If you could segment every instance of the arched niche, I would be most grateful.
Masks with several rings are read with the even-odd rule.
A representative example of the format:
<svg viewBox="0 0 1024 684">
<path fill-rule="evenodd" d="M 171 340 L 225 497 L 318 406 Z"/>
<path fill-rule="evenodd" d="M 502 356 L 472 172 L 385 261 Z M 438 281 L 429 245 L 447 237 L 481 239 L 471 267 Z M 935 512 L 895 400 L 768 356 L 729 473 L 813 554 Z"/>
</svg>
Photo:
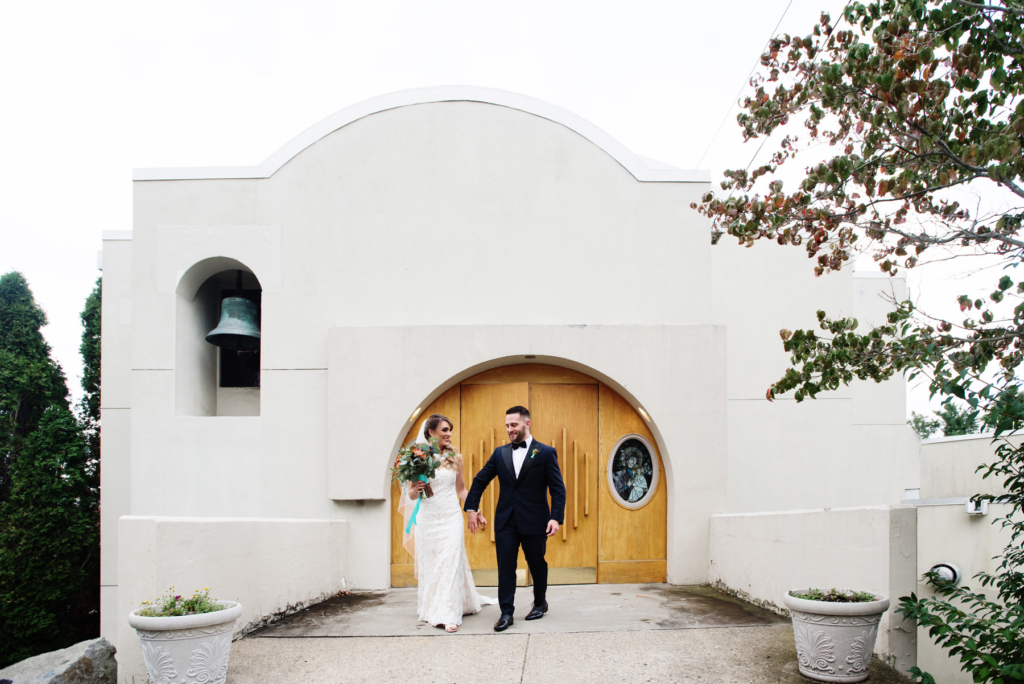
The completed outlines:
<svg viewBox="0 0 1024 684">
<path fill-rule="evenodd" d="M 176 289 L 175 366 L 175 407 L 177 416 L 260 416 L 259 353 L 243 358 L 233 351 L 222 349 L 206 341 L 205 336 L 219 324 L 222 298 L 235 295 L 237 274 L 241 270 L 243 295 L 255 302 L 260 313 L 262 288 L 258 278 L 247 265 L 231 257 L 211 257 L 196 263 L 183 274 Z"/>
</svg>

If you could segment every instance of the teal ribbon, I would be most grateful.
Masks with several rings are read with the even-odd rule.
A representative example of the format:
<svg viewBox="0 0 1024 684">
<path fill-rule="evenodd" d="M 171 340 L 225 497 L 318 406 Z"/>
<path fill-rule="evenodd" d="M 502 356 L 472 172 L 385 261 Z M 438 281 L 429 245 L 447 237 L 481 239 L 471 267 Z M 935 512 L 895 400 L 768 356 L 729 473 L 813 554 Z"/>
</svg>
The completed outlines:
<svg viewBox="0 0 1024 684">
<path fill-rule="evenodd" d="M 418 513 L 423 496 L 421 493 L 410 517 L 405 530 L 405 534 L 410 534 L 412 526 L 416 523 Z M 428 482 L 428 478 L 424 475 L 420 474 L 417 478 L 424 482 Z"/>
</svg>

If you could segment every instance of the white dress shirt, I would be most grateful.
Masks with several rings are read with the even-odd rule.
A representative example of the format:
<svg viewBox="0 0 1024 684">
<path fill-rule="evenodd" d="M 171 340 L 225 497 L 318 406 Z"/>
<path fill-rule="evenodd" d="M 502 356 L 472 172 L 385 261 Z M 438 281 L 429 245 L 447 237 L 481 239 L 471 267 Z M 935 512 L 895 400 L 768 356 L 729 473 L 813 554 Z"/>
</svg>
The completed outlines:
<svg viewBox="0 0 1024 684">
<path fill-rule="evenodd" d="M 526 446 L 522 448 L 514 448 L 512 453 L 514 469 L 516 477 L 518 478 L 523 464 L 525 461 L 533 441 L 532 435 L 526 440 Z"/>
</svg>

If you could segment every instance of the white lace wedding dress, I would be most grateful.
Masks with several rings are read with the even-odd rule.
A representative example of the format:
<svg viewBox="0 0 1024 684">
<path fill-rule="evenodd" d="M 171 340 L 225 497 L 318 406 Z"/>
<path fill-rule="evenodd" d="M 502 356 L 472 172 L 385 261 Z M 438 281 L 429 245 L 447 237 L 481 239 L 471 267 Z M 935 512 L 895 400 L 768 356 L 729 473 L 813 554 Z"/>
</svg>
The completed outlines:
<svg viewBox="0 0 1024 684">
<path fill-rule="evenodd" d="M 453 468 L 441 467 L 436 472 L 436 477 L 429 482 L 435 496 L 422 499 L 415 527 L 415 550 L 418 578 L 418 618 L 434 626 L 461 625 L 463 615 L 477 613 L 483 605 L 497 604 L 497 600 L 479 595 L 476 590 L 465 548 L 463 515 L 455 487 L 457 474 Z"/>
</svg>

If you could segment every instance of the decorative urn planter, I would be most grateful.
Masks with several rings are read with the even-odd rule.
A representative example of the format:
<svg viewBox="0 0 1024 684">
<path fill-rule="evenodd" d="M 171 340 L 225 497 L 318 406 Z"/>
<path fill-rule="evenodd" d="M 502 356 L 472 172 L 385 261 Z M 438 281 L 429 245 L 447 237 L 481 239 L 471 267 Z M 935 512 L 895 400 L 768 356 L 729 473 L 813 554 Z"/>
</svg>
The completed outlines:
<svg viewBox="0 0 1024 684">
<path fill-rule="evenodd" d="M 866 680 L 881 617 L 890 605 L 888 597 L 874 593 L 875 601 L 844 603 L 802 599 L 792 596 L 791 593 L 807 594 L 807 590 L 794 590 L 784 595 L 784 601 L 791 614 L 800 674 L 817 681 L 851 683 Z"/>
<path fill-rule="evenodd" d="M 158 617 L 139 616 L 136 610 L 129 615 L 129 623 L 139 636 L 150 684 L 225 684 L 234 624 L 243 611 L 240 602 L 218 601 L 225 609 L 218 611 L 193 615 Z"/>
</svg>

